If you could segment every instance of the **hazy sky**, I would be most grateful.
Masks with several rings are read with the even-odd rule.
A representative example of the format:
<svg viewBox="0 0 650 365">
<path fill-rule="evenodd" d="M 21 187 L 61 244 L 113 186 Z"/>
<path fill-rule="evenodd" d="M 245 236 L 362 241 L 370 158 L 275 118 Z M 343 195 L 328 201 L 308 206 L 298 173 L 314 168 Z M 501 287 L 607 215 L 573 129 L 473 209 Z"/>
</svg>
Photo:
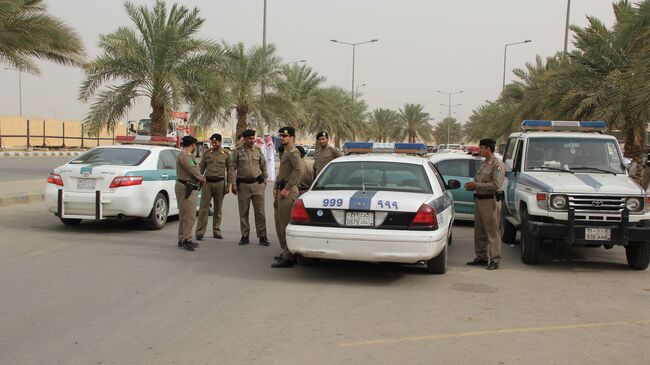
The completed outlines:
<svg viewBox="0 0 650 365">
<path fill-rule="evenodd" d="M 328 85 L 336 85 L 349 89 L 351 85 L 351 47 L 331 43 L 329 39 L 356 42 L 377 38 L 379 42 L 357 47 L 356 68 L 356 84 L 368 84 L 358 90 L 371 109 L 380 107 L 397 109 L 407 102 L 424 104 L 436 123 L 447 115 L 447 96 L 436 94 L 436 90 L 452 91 L 463 90 L 463 94 L 453 96 L 455 117 L 462 122 L 466 121 L 472 110 L 487 100 L 496 98 L 501 89 L 504 44 L 531 38 L 532 43 L 508 47 L 508 70 L 534 60 L 535 55 L 550 56 L 563 48 L 566 0 L 467 0 L 463 1 L 421 0 L 268 0 L 267 42 L 276 44 L 280 56 L 286 61 L 305 59 L 317 72 L 326 77 Z M 22 74 L 23 116 L 65 119 L 82 119 L 89 106 L 77 101 L 78 89 L 84 73 L 79 69 L 43 62 L 41 76 Z M 218 40 L 261 45 L 263 0 L 178 1 L 189 7 L 197 6 L 206 20 L 200 35 Z M 120 0 L 48 0 L 49 12 L 61 18 L 81 35 L 89 57 L 97 56 L 97 35 L 111 32 L 119 26 L 130 24 Z M 586 25 L 586 15 L 597 16 L 610 27 L 614 19 L 611 0 L 572 0 L 571 24 Z M 18 73 L 0 67 L 0 115 L 18 115 Z M 150 111 L 144 102 L 129 113 L 129 120 L 147 117 Z M 136 4 L 151 4 L 155 2 L 139 0 Z"/>
</svg>

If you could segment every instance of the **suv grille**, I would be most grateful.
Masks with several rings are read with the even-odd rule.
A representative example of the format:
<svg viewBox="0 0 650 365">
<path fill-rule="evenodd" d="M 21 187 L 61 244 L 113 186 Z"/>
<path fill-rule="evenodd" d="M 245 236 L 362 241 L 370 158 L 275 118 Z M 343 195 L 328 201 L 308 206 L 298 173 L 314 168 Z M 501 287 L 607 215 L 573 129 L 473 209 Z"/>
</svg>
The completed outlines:
<svg viewBox="0 0 650 365">
<path fill-rule="evenodd" d="M 623 210 L 624 210 L 626 201 L 624 197 L 616 196 L 581 195 L 580 195 L 573 195 L 568 196 L 569 204 L 569 208 L 575 209 L 575 219 L 578 220 L 616 221 L 620 221 L 620 217 Z"/>
</svg>

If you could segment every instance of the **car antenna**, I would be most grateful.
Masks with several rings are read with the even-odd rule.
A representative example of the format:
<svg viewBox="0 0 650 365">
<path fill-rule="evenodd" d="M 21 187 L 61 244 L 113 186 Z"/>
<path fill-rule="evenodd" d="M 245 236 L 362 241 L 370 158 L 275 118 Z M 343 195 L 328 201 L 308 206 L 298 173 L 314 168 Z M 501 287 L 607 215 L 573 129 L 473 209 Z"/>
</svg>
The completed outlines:
<svg viewBox="0 0 650 365">
<path fill-rule="evenodd" d="M 362 192 L 365 196 L 365 179 L 364 166 L 362 161 L 361 165 L 362 177 Z"/>
</svg>

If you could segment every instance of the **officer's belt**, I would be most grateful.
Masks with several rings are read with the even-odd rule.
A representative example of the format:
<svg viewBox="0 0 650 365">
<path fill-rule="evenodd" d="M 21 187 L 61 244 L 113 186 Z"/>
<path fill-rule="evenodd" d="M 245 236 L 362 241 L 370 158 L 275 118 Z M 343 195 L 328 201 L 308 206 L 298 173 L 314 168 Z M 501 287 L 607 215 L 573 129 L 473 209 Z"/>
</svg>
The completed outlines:
<svg viewBox="0 0 650 365">
<path fill-rule="evenodd" d="M 183 184 L 187 184 L 189 183 L 196 184 L 189 181 L 185 180 L 178 179 L 175 181 L 177 181 Z"/>
<path fill-rule="evenodd" d="M 212 183 L 220 182 L 225 180 L 225 177 L 215 176 L 206 176 L 206 181 Z"/>
<path fill-rule="evenodd" d="M 238 184 L 240 183 L 249 184 L 256 183 L 258 182 L 258 178 L 239 178 L 239 177 L 236 179 Z"/>
<path fill-rule="evenodd" d="M 474 198 L 479 200 L 490 199 L 494 199 L 495 197 L 495 195 L 493 194 L 474 194 Z"/>
</svg>

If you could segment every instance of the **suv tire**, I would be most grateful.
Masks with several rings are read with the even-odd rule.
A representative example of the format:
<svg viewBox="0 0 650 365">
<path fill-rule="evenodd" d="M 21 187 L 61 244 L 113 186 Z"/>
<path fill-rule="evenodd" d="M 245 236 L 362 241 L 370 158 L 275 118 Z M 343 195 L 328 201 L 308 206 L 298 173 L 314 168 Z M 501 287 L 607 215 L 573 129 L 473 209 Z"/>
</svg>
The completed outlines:
<svg viewBox="0 0 650 365">
<path fill-rule="evenodd" d="M 529 225 L 530 217 L 526 211 L 523 217 L 521 227 L 521 238 L 522 260 L 525 264 L 529 264 L 531 265 L 539 263 L 541 254 L 541 238 L 531 233 Z"/>
<path fill-rule="evenodd" d="M 629 242 L 629 245 L 625 246 L 627 262 L 629 267 L 636 270 L 643 270 L 647 269 L 650 263 L 650 243 L 646 242 Z M 650 221 L 643 221 L 642 225 L 646 227 L 650 226 Z"/>
</svg>

